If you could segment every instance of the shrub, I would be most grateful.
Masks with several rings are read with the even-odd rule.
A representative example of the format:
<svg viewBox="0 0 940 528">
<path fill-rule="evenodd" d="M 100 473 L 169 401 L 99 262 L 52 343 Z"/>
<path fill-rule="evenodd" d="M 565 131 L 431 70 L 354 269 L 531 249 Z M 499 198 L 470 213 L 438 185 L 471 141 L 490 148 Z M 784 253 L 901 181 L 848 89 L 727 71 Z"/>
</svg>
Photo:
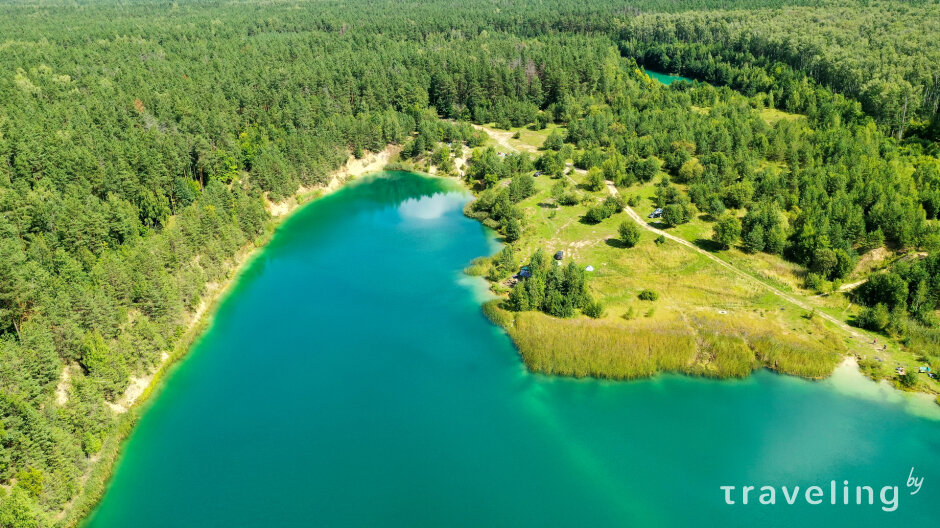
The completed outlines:
<svg viewBox="0 0 940 528">
<path fill-rule="evenodd" d="M 514 242 L 519 239 L 522 233 L 521 227 L 518 221 L 514 218 L 509 218 L 505 230 L 505 238 L 507 242 Z"/>
<path fill-rule="evenodd" d="M 602 171 L 596 167 L 592 167 L 588 172 L 585 182 L 585 187 L 589 190 L 595 192 L 601 191 L 604 187 L 604 180 Z"/>
<path fill-rule="evenodd" d="M 887 328 L 890 321 L 890 313 L 885 305 L 880 303 L 873 307 L 863 309 L 856 319 L 857 325 L 866 329 L 878 332 L 882 332 Z"/>
<path fill-rule="evenodd" d="M 548 150 L 554 150 L 556 151 L 562 148 L 563 144 L 563 139 L 560 132 L 557 129 L 552 131 L 543 143 L 542 148 Z"/>
<path fill-rule="evenodd" d="M 872 275 L 867 282 L 861 285 L 856 291 L 859 300 L 864 304 L 870 306 L 874 306 L 878 304 L 883 304 L 890 310 L 896 306 L 905 304 L 908 297 L 908 286 L 905 280 L 897 274 L 892 272 L 880 273 Z"/>
<path fill-rule="evenodd" d="M 591 207 L 587 212 L 583 218 L 585 222 L 595 224 L 600 222 L 623 209 L 624 205 L 621 200 L 610 195 L 602 204 Z"/>
<path fill-rule="evenodd" d="M 558 197 L 558 203 L 565 206 L 570 206 L 578 204 L 581 200 L 581 195 L 576 192 L 567 192 Z"/>
<path fill-rule="evenodd" d="M 602 221 L 610 215 L 607 215 L 604 207 L 600 205 L 589 208 L 583 218 L 587 223 L 596 224 Z"/>
<path fill-rule="evenodd" d="M 509 198 L 512 203 L 517 203 L 535 194 L 536 190 L 534 177 L 526 173 L 525 173 L 512 177 L 509 187 Z"/>
<path fill-rule="evenodd" d="M 604 306 L 601 302 L 597 301 L 592 301 L 587 303 L 583 309 L 583 313 L 589 317 L 597 319 L 604 316 Z"/>
<path fill-rule="evenodd" d="M 708 203 L 708 207 L 707 212 L 714 218 L 719 218 L 725 213 L 726 209 L 721 199 L 716 196 Z"/>
<path fill-rule="evenodd" d="M 638 227 L 634 221 L 624 221 L 619 225 L 618 230 L 620 240 L 624 245 L 626 247 L 634 247 L 639 241 L 641 234 L 639 226 Z"/>
<path fill-rule="evenodd" d="M 881 362 L 868 358 L 864 358 L 858 361 L 858 365 L 861 372 L 873 380 L 878 381 L 884 377 L 882 366 Z"/>
<path fill-rule="evenodd" d="M 652 290 L 644 289 L 638 294 L 638 298 L 641 300 L 654 301 L 658 299 L 658 293 Z"/>
<path fill-rule="evenodd" d="M 917 382 L 917 375 L 912 371 L 908 371 L 903 375 L 899 376 L 899 381 L 902 386 L 906 388 L 912 388 L 916 386 Z"/>
<path fill-rule="evenodd" d="M 723 248 L 728 248 L 736 241 L 740 235 L 741 229 L 741 222 L 735 217 L 727 214 L 719 219 L 714 228 L 714 232 L 712 238 L 713 241 Z"/>
<path fill-rule="evenodd" d="M 804 283 L 806 288 L 817 292 L 823 292 L 826 286 L 826 282 L 825 278 L 815 273 L 808 273 L 804 279 Z"/>
<path fill-rule="evenodd" d="M 487 257 L 479 257 L 471 261 L 470 265 L 465 268 L 464 273 L 471 276 L 482 276 L 486 275 L 490 268 L 490 259 Z"/>
<path fill-rule="evenodd" d="M 688 222 L 691 216 L 691 212 L 688 207 L 682 204 L 673 203 L 665 206 L 663 209 L 662 219 L 668 226 L 673 227 Z"/>
</svg>

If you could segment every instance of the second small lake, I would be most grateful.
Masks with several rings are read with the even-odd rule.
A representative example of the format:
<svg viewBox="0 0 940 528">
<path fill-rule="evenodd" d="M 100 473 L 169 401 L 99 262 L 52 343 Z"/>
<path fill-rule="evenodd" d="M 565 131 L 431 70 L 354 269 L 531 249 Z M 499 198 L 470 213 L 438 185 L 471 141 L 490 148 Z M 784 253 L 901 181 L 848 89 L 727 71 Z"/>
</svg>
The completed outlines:
<svg viewBox="0 0 940 528">
<path fill-rule="evenodd" d="M 652 79 L 660 82 L 665 85 L 669 85 L 674 82 L 679 81 L 686 81 L 691 82 L 694 80 L 689 78 L 675 75 L 670 75 L 663 73 L 647 69 L 644 70 Z"/>
</svg>

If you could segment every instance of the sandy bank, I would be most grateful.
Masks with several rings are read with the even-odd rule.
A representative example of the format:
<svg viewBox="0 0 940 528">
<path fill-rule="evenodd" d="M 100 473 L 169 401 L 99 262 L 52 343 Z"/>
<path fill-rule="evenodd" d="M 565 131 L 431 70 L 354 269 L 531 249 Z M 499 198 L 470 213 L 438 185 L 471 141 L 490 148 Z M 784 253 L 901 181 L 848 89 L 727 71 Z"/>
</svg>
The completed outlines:
<svg viewBox="0 0 940 528">
<path fill-rule="evenodd" d="M 338 190 L 345 183 L 357 177 L 380 171 L 401 148 L 397 146 L 391 146 L 380 152 L 374 153 L 367 152 L 360 160 L 350 156 L 343 167 L 332 173 L 328 184 L 321 187 L 300 187 L 294 195 L 281 202 L 266 201 L 266 208 L 276 220 L 281 221 L 303 204 L 314 198 L 324 196 Z M 230 277 L 221 284 L 215 283 L 207 284 L 203 300 L 200 304 L 187 318 L 187 332 L 192 331 L 220 298 L 228 289 L 240 270 L 251 258 L 258 248 L 252 246 L 241 250 L 236 256 L 230 268 Z M 165 366 L 172 355 L 164 351 L 159 365 L 151 372 L 143 376 L 131 378 L 128 386 L 124 393 L 115 403 L 106 403 L 115 413 L 123 413 L 136 403 L 152 384 L 155 373 Z M 64 404 L 65 398 L 57 393 L 57 398 Z"/>
<path fill-rule="evenodd" d="M 160 363 L 150 372 L 145 375 L 132 377 L 126 390 L 116 402 L 105 402 L 119 418 L 117 435 L 108 438 L 100 452 L 89 459 L 89 465 L 80 479 L 84 488 L 55 518 L 63 526 L 77 526 L 95 506 L 103 494 L 124 440 L 131 431 L 138 417 L 136 412 L 128 412 L 141 406 L 159 387 L 172 364 L 186 355 L 192 346 L 208 326 L 217 305 L 225 296 L 246 266 L 265 244 L 257 246 L 252 243 L 245 246 L 230 260 L 226 280 L 207 284 L 202 301 L 198 307 L 186 316 L 186 330 L 174 349 L 163 352 Z M 282 222 L 301 206 L 313 199 L 333 192 L 352 179 L 369 173 L 381 171 L 393 156 L 401 149 L 397 146 L 390 146 L 381 152 L 367 153 L 360 160 L 350 156 L 345 166 L 333 172 L 326 186 L 312 188 L 302 187 L 291 197 L 279 203 L 268 202 L 266 206 L 276 224 Z M 66 367 L 56 387 L 56 400 L 59 405 L 67 403 L 71 374 Z"/>
</svg>

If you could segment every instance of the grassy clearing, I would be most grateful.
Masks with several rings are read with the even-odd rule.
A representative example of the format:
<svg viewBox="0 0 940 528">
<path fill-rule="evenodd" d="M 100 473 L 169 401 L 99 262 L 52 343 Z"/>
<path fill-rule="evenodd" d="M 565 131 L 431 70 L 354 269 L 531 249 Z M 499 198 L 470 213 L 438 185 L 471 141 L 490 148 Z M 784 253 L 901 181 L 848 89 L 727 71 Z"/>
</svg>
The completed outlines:
<svg viewBox="0 0 940 528">
<path fill-rule="evenodd" d="M 636 246 L 627 250 L 618 241 L 617 226 L 629 218 L 621 212 L 595 225 L 581 221 L 589 206 L 606 198 L 606 192 L 590 192 L 579 186 L 583 202 L 572 206 L 557 206 L 550 197 L 550 189 L 558 180 L 540 176 L 536 181 L 537 194 L 520 203 L 526 217 L 523 237 L 513 245 L 516 261 L 520 266 L 538 246 L 551 253 L 561 250 L 581 266 L 594 266 L 587 285 L 594 297 L 605 305 L 605 316 L 598 318 L 559 319 L 537 312 L 512 313 L 499 308 L 499 300 L 486 306 L 488 316 L 507 330 L 530 370 L 550 374 L 628 379 L 651 376 L 659 372 L 674 372 L 713 377 L 743 377 L 762 365 L 782 372 L 814 378 L 825 376 L 832 371 L 848 347 L 840 337 L 818 319 L 806 319 L 805 313 L 752 282 L 675 242 L 656 244 L 654 234 L 644 230 Z M 711 223 L 699 218 L 686 227 L 681 236 L 694 240 L 711 237 Z M 652 196 L 655 187 L 648 185 L 625 190 L 624 195 Z M 658 292 L 657 301 L 640 301 L 636 295 L 646 288 Z M 475 274 L 486 274 L 485 263 L 477 261 L 471 265 Z M 644 214 L 652 210 L 652 203 L 646 198 L 637 209 Z M 585 175 L 573 171 L 569 176 L 578 186 Z"/>
<path fill-rule="evenodd" d="M 519 267 L 539 246 L 551 254 L 559 250 L 580 265 L 594 267 L 587 284 L 592 296 L 606 306 L 603 318 L 557 319 L 535 311 L 516 314 L 490 306 L 487 313 L 510 334 L 530 370 L 551 374 L 632 379 L 666 371 L 714 377 L 743 377 L 761 366 L 811 379 L 828 376 L 846 353 L 877 364 L 872 377 L 894 379 L 894 366 L 917 367 L 926 356 L 892 341 L 876 335 L 858 329 L 863 339 L 852 338 L 843 330 L 771 293 L 764 287 L 721 266 L 702 255 L 672 241 L 657 245 L 656 235 L 644 230 L 636 246 L 628 249 L 619 244 L 617 226 L 629 218 L 621 212 L 595 225 L 581 221 L 588 208 L 606 199 L 607 190 L 592 192 L 583 187 L 584 171 L 572 171 L 564 178 L 583 198 L 577 205 L 559 206 L 551 197 L 551 188 L 560 181 L 544 176 L 535 179 L 537 193 L 519 204 L 525 217 L 522 237 L 511 246 Z M 688 223 L 669 229 L 670 233 L 711 252 L 757 280 L 781 290 L 814 309 L 848 322 L 861 311 L 846 294 L 836 292 L 824 297 L 804 288 L 804 269 L 776 255 L 745 253 L 739 246 L 717 251 L 710 242 L 715 220 L 700 212 Z M 649 183 L 620 190 L 623 198 L 640 197 L 636 210 L 644 219 L 653 209 L 657 178 Z M 881 267 L 893 256 L 875 255 L 859 264 L 869 270 Z M 940 383 L 922 376 L 919 388 L 940 393 Z M 640 301 L 636 295 L 646 288 L 659 293 L 657 301 Z M 488 275 L 488 262 L 476 261 L 470 267 L 475 274 Z M 504 295 L 509 291 L 505 284 L 493 283 L 493 292 Z M 666 227 L 650 219 L 653 227 Z M 933 335 L 920 340 L 930 344 Z M 741 217 L 744 211 L 728 211 Z"/>
<path fill-rule="evenodd" d="M 786 112 L 772 108 L 765 108 L 760 111 L 760 115 L 763 120 L 769 124 L 773 125 L 781 120 L 793 121 L 804 117 L 806 116 Z"/>
<path fill-rule="evenodd" d="M 528 152 L 533 152 L 540 149 L 546 138 L 556 129 L 563 134 L 565 133 L 565 127 L 554 123 L 547 124 L 545 129 L 535 130 L 531 125 L 522 127 L 513 127 L 507 130 L 497 128 L 495 123 L 490 123 L 484 126 L 492 134 L 507 134 L 507 142 L 510 147 L 517 151 Z M 491 137 L 489 140 L 494 147 L 498 147 L 498 142 Z M 514 137 L 518 134 L 518 138 Z"/>
</svg>

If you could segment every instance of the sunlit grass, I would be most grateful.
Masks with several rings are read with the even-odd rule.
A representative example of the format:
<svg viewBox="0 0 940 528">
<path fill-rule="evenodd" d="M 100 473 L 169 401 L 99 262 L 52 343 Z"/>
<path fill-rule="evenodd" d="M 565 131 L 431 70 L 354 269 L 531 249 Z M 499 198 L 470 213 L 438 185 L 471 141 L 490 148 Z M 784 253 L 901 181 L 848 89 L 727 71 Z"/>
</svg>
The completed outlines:
<svg viewBox="0 0 940 528">
<path fill-rule="evenodd" d="M 558 206 L 550 197 L 550 189 L 560 180 L 538 176 L 536 195 L 520 203 L 525 215 L 523 238 L 512 245 L 519 266 L 539 247 L 551 253 L 562 249 L 567 260 L 594 267 L 587 282 L 593 297 L 605 305 L 605 316 L 596 320 L 585 317 L 558 319 L 539 312 L 512 313 L 498 308 L 499 300 L 485 307 L 486 314 L 509 333 L 527 366 L 534 371 L 550 374 L 628 379 L 652 376 L 659 372 L 674 372 L 713 377 L 744 377 L 761 366 L 814 379 L 829 375 L 847 349 L 842 335 L 836 333 L 819 318 L 806 318 L 806 313 L 753 281 L 723 267 L 691 249 L 669 240 L 661 246 L 653 242 L 657 235 L 644 230 L 635 248 L 624 248 L 619 244 L 617 226 L 628 217 L 621 212 L 595 225 L 580 221 L 589 206 L 606 198 L 606 192 L 591 192 L 577 186 L 584 200 L 573 206 Z M 748 256 L 737 248 L 720 252 L 721 257 L 741 265 L 747 273 L 787 291 L 799 289 L 799 268 L 774 255 Z M 669 231 L 694 243 L 711 237 L 711 220 L 700 215 L 681 228 Z M 645 216 L 652 208 L 653 183 L 621 190 L 624 196 L 640 195 L 643 199 L 636 210 Z M 647 288 L 660 294 L 655 301 L 640 301 L 636 295 Z M 573 187 L 581 183 L 584 174 L 572 171 Z M 481 263 L 475 261 L 470 268 L 476 273 L 485 273 Z"/>
</svg>

